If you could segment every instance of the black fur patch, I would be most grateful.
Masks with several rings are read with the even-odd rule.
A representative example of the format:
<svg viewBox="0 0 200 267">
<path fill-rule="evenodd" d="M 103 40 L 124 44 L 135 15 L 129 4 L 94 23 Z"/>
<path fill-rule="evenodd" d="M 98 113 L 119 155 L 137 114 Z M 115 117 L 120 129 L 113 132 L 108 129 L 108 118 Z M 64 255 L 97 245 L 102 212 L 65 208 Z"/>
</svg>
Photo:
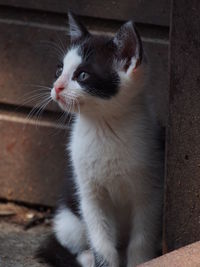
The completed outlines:
<svg viewBox="0 0 200 267">
<path fill-rule="evenodd" d="M 69 23 L 71 35 L 71 43 L 72 47 L 78 47 L 79 53 L 83 60 L 82 64 L 77 69 L 74 74 L 73 79 L 77 81 L 86 92 L 93 96 L 96 96 L 105 99 L 109 99 L 118 93 L 120 80 L 119 76 L 113 65 L 114 60 L 119 61 L 124 63 L 123 70 L 127 70 L 131 63 L 132 56 L 135 56 L 137 61 L 135 66 L 137 67 L 141 64 L 143 53 L 142 43 L 139 35 L 132 21 L 130 21 L 122 25 L 118 32 L 116 34 L 114 38 L 102 35 L 92 35 L 80 21 L 78 17 L 71 12 L 69 12 Z M 88 73 L 87 78 L 83 79 L 79 79 L 79 74 L 82 72 Z"/>
<path fill-rule="evenodd" d="M 55 236 L 53 234 L 47 238 L 36 251 L 36 256 L 40 261 L 45 262 L 49 264 L 54 267 L 81 267 L 79 263 L 77 262 L 76 257 L 75 255 L 71 254 L 69 250 L 61 245 L 57 240 Z M 59 206 L 69 208 L 76 216 L 80 217 L 79 210 L 79 200 L 76 191 L 75 181 L 74 180 L 73 169 L 71 165 L 69 165 L 66 171 L 67 171 L 67 178 L 65 178 L 63 182 L 62 191 L 57 204 L 59 210 Z"/>
<path fill-rule="evenodd" d="M 116 53 L 116 48 L 111 38 L 106 36 L 97 36 L 93 35 L 95 36 L 90 36 L 83 41 L 80 40 L 73 43 L 73 46 L 78 46 L 78 50 L 80 55 L 83 59 L 82 63 L 77 69 L 74 74 L 73 79 L 77 79 L 78 75 L 82 72 L 85 72 L 89 74 L 89 78 L 84 81 L 78 81 L 82 88 L 88 93 L 93 96 L 96 96 L 105 99 L 109 99 L 117 94 L 119 89 L 119 84 L 120 80 L 118 75 L 116 71 L 114 70 L 113 65 L 113 60 Z"/>
<path fill-rule="evenodd" d="M 45 242 L 37 251 L 36 254 L 36 258 L 42 263 L 47 263 L 54 267 L 81 267 L 79 263 L 77 261 L 75 255 L 71 254 L 67 249 L 60 245 L 56 238 L 52 235 Z"/>
<path fill-rule="evenodd" d="M 61 185 L 61 190 L 58 201 L 57 206 L 58 210 L 60 206 L 61 207 L 65 207 L 70 209 L 76 216 L 80 217 L 79 210 L 80 202 L 79 204 L 79 199 L 78 195 L 76 191 L 75 179 L 74 176 L 73 167 L 69 164 L 66 169 L 67 176 L 65 177 L 64 181 L 62 181 Z"/>
</svg>

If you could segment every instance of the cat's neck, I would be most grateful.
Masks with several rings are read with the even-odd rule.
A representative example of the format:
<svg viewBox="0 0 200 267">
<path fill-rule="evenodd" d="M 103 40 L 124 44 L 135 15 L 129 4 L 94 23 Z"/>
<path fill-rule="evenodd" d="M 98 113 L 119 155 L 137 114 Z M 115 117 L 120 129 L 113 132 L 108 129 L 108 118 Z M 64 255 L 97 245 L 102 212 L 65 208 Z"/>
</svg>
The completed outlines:
<svg viewBox="0 0 200 267">
<path fill-rule="evenodd" d="M 77 121 L 78 121 L 82 124 L 87 124 L 88 126 L 100 128 L 105 128 L 120 127 L 126 123 L 130 123 L 132 124 L 137 123 L 140 118 L 144 116 L 148 116 L 148 113 L 146 104 L 144 100 L 144 95 L 139 95 L 129 103 L 129 104 L 130 105 L 114 107 L 116 108 L 111 111 L 105 108 L 101 110 L 98 111 L 88 110 L 85 112 L 80 112 L 77 116 Z"/>
</svg>

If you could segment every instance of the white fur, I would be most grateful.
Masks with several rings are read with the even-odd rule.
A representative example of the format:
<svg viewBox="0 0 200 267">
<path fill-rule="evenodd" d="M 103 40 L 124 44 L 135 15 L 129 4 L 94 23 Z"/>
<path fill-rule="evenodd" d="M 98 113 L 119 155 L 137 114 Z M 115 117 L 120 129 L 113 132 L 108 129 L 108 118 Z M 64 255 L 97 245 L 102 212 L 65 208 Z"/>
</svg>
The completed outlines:
<svg viewBox="0 0 200 267">
<path fill-rule="evenodd" d="M 77 81 L 72 80 L 72 79 L 74 72 L 81 63 L 82 59 L 78 52 L 77 48 L 72 48 L 72 49 L 68 51 L 68 52 L 64 58 L 63 62 L 64 64 L 62 73 L 60 77 L 55 81 L 53 89 L 51 91 L 51 96 L 54 101 L 57 101 L 56 96 L 55 88 L 58 87 L 64 87 L 65 89 L 59 94 L 65 101 L 65 103 L 61 102 L 58 102 L 61 108 L 67 111 L 72 111 L 71 108 L 72 101 L 70 100 L 73 99 L 75 95 L 78 101 L 80 97 L 83 93 L 80 86 Z"/>
<path fill-rule="evenodd" d="M 148 132 L 150 129 L 146 129 L 146 121 L 145 114 L 134 112 L 134 107 L 131 115 L 127 118 L 110 119 L 107 121 L 119 138 L 114 135 L 107 126 L 102 118 L 95 117 L 91 116 L 90 118 L 82 116 L 78 117 L 73 132 L 71 147 L 72 158 L 77 176 L 77 184 L 80 192 L 81 200 L 81 208 L 89 233 L 89 237 L 93 246 L 110 264 L 109 266 L 118 267 L 118 262 L 117 253 L 115 249 L 117 236 L 117 227 L 123 232 L 127 231 L 131 219 L 133 225 L 132 234 L 134 242 L 134 246 L 130 245 L 129 259 L 132 261 L 127 266 L 135 266 L 133 263 L 137 264 L 153 257 L 155 252 L 158 224 L 161 206 L 161 190 L 153 188 L 156 184 L 156 180 L 161 173 L 153 173 L 151 169 L 160 163 L 156 159 L 156 155 L 152 155 L 152 148 L 153 144 Z M 144 247 L 148 247 L 150 252 L 143 253 Z M 116 225 L 116 218 L 122 225 Z M 130 215 L 134 210 L 135 212 L 132 217 Z"/>
<path fill-rule="evenodd" d="M 58 241 L 65 247 L 71 251 L 71 253 L 75 254 L 87 248 L 87 242 L 85 230 L 85 226 L 81 220 L 68 209 L 64 207 L 61 207 L 57 212 L 56 216 L 54 218 L 54 226 L 53 224 L 54 231 Z"/>
<path fill-rule="evenodd" d="M 82 60 L 81 56 L 78 53 L 78 49 L 76 48 L 74 48 L 69 51 L 68 52 L 64 58 L 64 61 L 63 74 L 67 76 L 68 77 L 68 81 L 70 80 L 73 74 L 77 67 L 81 64 Z"/>
<path fill-rule="evenodd" d="M 87 250 L 85 251 L 84 251 L 78 255 L 77 259 L 78 261 L 81 265 L 81 266 L 86 267 L 93 267 L 94 265 L 94 258 L 93 254 L 91 250 Z"/>
<path fill-rule="evenodd" d="M 146 75 L 146 68 L 142 65 L 135 71 L 134 58 L 127 72 L 119 71 L 121 83 L 119 93 L 109 100 L 92 97 L 83 93 L 77 84 L 70 80 L 73 70 L 81 60 L 76 50 L 72 50 L 66 56 L 64 62 L 64 69 L 60 79 L 66 79 L 66 89 L 62 92 L 67 96 L 72 90 L 77 97 L 78 101 L 82 100 L 81 113 L 77 115 L 72 134 L 69 148 L 75 173 L 77 187 L 81 202 L 80 208 L 87 230 L 90 243 L 93 249 L 112 267 L 119 267 L 119 258 L 116 248 L 118 241 L 125 242 L 130 238 L 127 254 L 127 266 L 132 267 L 154 257 L 160 230 L 162 199 L 162 168 L 159 154 L 156 150 L 157 146 L 155 139 L 156 126 L 151 120 L 150 113 L 145 102 L 144 82 Z M 65 210 L 56 216 L 54 229 L 59 240 L 73 252 L 77 252 L 79 236 L 84 236 L 84 228 L 82 224 L 71 212 Z"/>
</svg>

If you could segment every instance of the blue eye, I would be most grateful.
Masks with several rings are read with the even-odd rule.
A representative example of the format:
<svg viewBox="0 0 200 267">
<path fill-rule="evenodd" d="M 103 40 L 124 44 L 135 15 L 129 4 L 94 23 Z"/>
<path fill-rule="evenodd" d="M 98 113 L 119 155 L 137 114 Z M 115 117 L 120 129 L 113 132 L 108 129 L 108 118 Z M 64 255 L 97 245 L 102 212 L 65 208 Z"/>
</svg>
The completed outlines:
<svg viewBox="0 0 200 267">
<path fill-rule="evenodd" d="M 78 78 L 78 81 L 84 81 L 88 79 L 89 78 L 89 74 L 85 72 L 81 72 L 78 76 L 77 80 Z"/>
<path fill-rule="evenodd" d="M 63 66 L 61 65 L 59 65 L 57 69 L 55 74 L 55 78 L 57 78 L 61 75 L 63 70 Z"/>
</svg>

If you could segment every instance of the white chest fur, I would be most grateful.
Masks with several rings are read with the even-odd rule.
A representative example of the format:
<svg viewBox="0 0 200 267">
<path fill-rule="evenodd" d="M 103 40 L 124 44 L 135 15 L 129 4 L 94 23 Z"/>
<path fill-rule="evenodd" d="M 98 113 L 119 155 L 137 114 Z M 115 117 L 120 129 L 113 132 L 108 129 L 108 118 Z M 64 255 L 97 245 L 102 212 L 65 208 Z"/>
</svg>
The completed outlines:
<svg viewBox="0 0 200 267">
<path fill-rule="evenodd" d="M 111 197 L 115 201 L 128 198 L 133 195 L 133 191 L 138 191 L 141 186 L 143 191 L 144 189 L 143 182 L 140 176 L 143 176 L 150 161 L 145 165 L 143 163 L 147 161 L 148 153 L 148 147 L 146 147 L 145 137 L 141 130 L 141 125 L 126 124 L 126 127 L 119 127 L 122 129 L 115 129 L 105 124 L 88 120 L 84 118 L 78 118 L 75 123 L 72 135 L 72 140 L 70 148 L 74 168 L 77 180 L 78 186 L 80 190 L 86 186 L 101 186 L 110 192 Z M 149 146 L 152 144 L 149 141 Z"/>
<path fill-rule="evenodd" d="M 89 121 L 82 120 L 79 119 L 76 123 L 73 134 L 71 150 L 73 163 L 78 176 L 80 175 L 81 179 L 85 179 L 102 183 L 107 182 L 115 177 L 120 176 L 131 166 L 128 163 L 128 153 L 127 149 L 120 139 L 111 132 L 108 128 L 96 123 L 92 125 Z"/>
</svg>

